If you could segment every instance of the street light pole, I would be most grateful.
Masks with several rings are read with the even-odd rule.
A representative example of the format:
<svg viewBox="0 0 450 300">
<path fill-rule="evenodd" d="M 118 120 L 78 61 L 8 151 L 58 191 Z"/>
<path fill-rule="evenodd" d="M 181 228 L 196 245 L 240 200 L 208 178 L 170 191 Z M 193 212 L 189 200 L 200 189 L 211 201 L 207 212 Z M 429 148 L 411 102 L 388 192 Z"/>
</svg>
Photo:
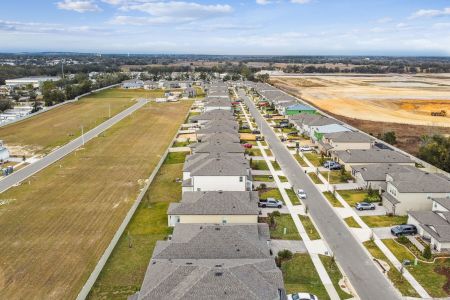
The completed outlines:
<svg viewBox="0 0 450 300">
<path fill-rule="evenodd" d="M 85 145 L 84 134 L 84 128 L 82 124 L 81 126 L 81 131 L 82 145 L 84 146 Z"/>
</svg>

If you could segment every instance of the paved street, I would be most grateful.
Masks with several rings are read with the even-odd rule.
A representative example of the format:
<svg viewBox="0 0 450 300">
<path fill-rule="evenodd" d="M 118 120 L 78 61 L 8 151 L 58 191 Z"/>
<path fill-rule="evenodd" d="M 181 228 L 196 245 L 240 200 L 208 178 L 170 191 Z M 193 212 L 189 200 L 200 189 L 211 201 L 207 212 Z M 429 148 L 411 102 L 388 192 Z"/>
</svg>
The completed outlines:
<svg viewBox="0 0 450 300">
<path fill-rule="evenodd" d="M 22 169 L 21 169 L 6 177 L 0 181 L 0 193 L 19 183 L 53 163 L 57 161 L 83 145 L 83 138 L 80 137 L 75 139 L 39 160 Z M 148 102 L 145 100 L 139 100 L 137 103 L 125 110 L 112 117 L 98 126 L 89 131 L 84 134 L 84 141 L 85 143 L 99 135 L 101 133 L 117 123 L 143 106 Z"/>
<path fill-rule="evenodd" d="M 314 221 L 342 267 L 356 291 L 361 299 L 401 299 L 399 293 L 393 288 L 389 282 L 380 272 L 359 243 L 332 209 L 327 201 L 312 183 L 293 157 L 264 120 L 254 104 L 245 94 L 241 89 L 239 92 L 240 97 L 244 99 L 252 115 L 255 119 L 257 124 L 262 126 L 261 130 L 269 144 L 280 165 L 288 178 L 295 188 L 301 188 L 305 190 L 308 195 L 308 199 L 304 200 Z"/>
</svg>

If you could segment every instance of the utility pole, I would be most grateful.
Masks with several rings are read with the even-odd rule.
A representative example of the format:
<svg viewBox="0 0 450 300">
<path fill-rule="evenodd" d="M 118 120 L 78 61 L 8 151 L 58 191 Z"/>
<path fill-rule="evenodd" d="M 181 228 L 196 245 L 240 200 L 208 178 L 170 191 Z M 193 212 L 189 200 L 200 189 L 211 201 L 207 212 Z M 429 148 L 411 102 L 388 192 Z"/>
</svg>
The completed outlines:
<svg viewBox="0 0 450 300">
<path fill-rule="evenodd" d="M 85 145 L 84 134 L 84 128 L 82 124 L 81 126 L 81 131 L 82 145 L 84 146 Z"/>
</svg>

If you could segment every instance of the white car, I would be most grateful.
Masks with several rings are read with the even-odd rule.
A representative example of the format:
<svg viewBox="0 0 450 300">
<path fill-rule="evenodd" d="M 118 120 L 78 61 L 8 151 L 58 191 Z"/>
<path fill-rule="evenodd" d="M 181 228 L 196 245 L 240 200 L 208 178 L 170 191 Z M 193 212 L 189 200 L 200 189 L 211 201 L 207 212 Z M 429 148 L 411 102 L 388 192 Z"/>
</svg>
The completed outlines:
<svg viewBox="0 0 450 300">
<path fill-rule="evenodd" d="M 314 149 L 308 146 L 301 146 L 300 145 L 299 150 L 303 152 L 310 151 L 311 151 Z"/>
<path fill-rule="evenodd" d="M 304 190 L 302 189 L 298 189 L 297 194 L 300 199 L 306 199 L 307 197 L 307 196 Z"/>
<path fill-rule="evenodd" d="M 294 294 L 288 294 L 287 297 L 288 300 L 318 300 L 317 296 L 313 295 L 314 294 L 304 293 L 296 293 Z"/>
</svg>

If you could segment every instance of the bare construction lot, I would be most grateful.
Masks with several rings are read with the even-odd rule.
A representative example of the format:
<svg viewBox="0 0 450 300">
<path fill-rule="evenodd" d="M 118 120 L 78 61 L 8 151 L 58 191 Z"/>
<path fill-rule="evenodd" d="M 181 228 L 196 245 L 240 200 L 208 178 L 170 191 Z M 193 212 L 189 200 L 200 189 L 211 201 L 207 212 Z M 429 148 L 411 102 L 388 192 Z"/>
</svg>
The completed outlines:
<svg viewBox="0 0 450 300">
<path fill-rule="evenodd" d="M 187 101 L 173 104 L 149 104 L 117 124 L 100 136 L 87 144 L 85 148 L 73 153 L 30 178 L 30 180 L 1 194 L 0 199 L 0 228 L 0 299 L 74 299 L 123 219 L 143 185 L 145 180 L 152 171 L 183 121 L 192 103 Z"/>
<path fill-rule="evenodd" d="M 370 121 L 442 127 L 450 127 L 450 74 L 440 74 L 436 75 L 326 75 L 310 76 L 306 75 L 278 77 L 271 78 L 271 82 L 276 86 L 294 95 L 298 96 L 324 110 L 336 115 Z M 447 116 L 432 116 L 433 112 L 439 112 L 443 110 L 447 111 Z"/>
</svg>

